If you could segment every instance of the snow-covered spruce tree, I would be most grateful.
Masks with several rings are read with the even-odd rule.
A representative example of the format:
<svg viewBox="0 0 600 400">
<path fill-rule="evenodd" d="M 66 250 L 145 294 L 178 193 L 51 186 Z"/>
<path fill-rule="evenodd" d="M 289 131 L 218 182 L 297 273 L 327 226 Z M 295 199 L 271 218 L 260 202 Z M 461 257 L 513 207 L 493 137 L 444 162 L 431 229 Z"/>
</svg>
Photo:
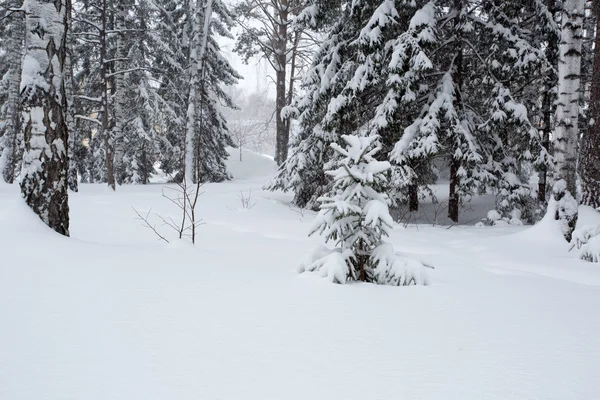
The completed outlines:
<svg viewBox="0 0 600 400">
<path fill-rule="evenodd" d="M 558 69 L 558 97 L 554 145 L 555 155 L 557 163 L 557 173 L 560 180 L 555 186 L 553 193 L 555 201 L 560 202 L 565 199 L 572 199 L 576 201 L 577 187 L 577 154 L 579 135 L 578 123 L 579 113 L 579 101 L 582 41 L 582 29 L 585 0 L 567 0 L 563 3 L 561 23 L 560 61 Z M 556 213 L 556 218 L 560 220 L 561 226 L 569 228 L 563 231 L 566 240 L 570 241 L 577 219 L 577 208 L 567 213 Z"/>
<path fill-rule="evenodd" d="M 305 260 L 300 268 L 301 272 L 315 272 L 333 282 L 342 284 L 353 281 L 359 281 L 400 286 L 426 283 L 422 264 L 416 261 L 403 258 L 395 253 L 392 245 L 385 243 L 383 239 L 389 235 L 393 222 L 388 209 L 389 199 L 386 193 L 390 182 L 386 173 L 391 167 L 387 161 L 377 161 L 374 156 L 382 149 L 377 136 L 362 137 L 351 135 L 342 135 L 342 139 L 347 145 L 343 148 L 335 143 L 331 145 L 337 156 L 331 163 L 332 170 L 326 172 L 333 177 L 334 183 L 330 195 L 320 198 L 321 208 L 310 234 L 323 234 L 326 240 L 335 242 L 337 248 L 332 251 L 325 249 L 320 250 Z"/>
<path fill-rule="evenodd" d="M 41 0 L 25 0 L 24 7 L 26 14 L 26 47 L 23 62 L 21 84 L 21 97 L 24 114 L 24 128 L 25 148 L 21 186 L 22 193 L 27 203 L 50 228 L 63 235 L 69 236 L 68 175 L 68 134 L 66 122 L 66 110 L 67 104 L 64 87 L 67 35 L 67 17 L 69 11 L 65 2 L 48 2 Z"/>
<path fill-rule="evenodd" d="M 421 88 L 419 81 L 423 72 L 432 67 L 420 47 L 433 39 L 428 26 L 430 19 L 423 17 L 434 12 L 434 6 L 426 2 L 398 1 L 387 0 L 378 2 L 358 1 L 347 4 L 341 17 L 331 30 L 331 34 L 314 56 L 312 65 L 304 79 L 303 86 L 306 93 L 288 110 L 299 118 L 300 132 L 293 140 L 288 161 L 283 166 L 270 188 L 295 191 L 295 204 L 302 206 L 313 206 L 320 194 L 327 190 L 330 180 L 323 173 L 323 167 L 332 155 L 329 144 L 338 141 L 339 132 L 356 132 L 367 129 L 380 136 L 383 147 L 382 159 L 386 157 L 402 134 L 402 125 L 408 125 L 418 109 L 413 106 Z M 395 187 L 406 187 L 411 183 L 405 169 L 394 169 Z"/>
<path fill-rule="evenodd" d="M 161 95 L 160 87 L 151 82 L 160 82 L 163 74 L 168 72 L 155 67 L 153 54 L 163 54 L 172 57 L 172 53 L 160 36 L 154 33 L 156 15 L 161 12 L 151 1 L 138 0 L 135 5 L 135 12 L 130 18 L 120 17 L 123 31 L 132 31 L 117 41 L 117 54 L 121 53 L 124 60 L 119 68 L 120 73 L 116 76 L 115 109 L 114 137 L 115 141 L 115 163 L 117 167 L 117 181 L 121 183 L 134 183 L 145 184 L 149 182 L 151 174 L 155 172 L 154 163 L 159 160 L 162 140 L 164 144 L 165 115 L 174 116 L 168 103 Z M 120 8 L 118 14 L 125 13 Z"/>
<path fill-rule="evenodd" d="M 179 182 L 183 174 L 183 153 L 185 145 L 187 98 L 189 86 L 189 74 L 184 70 L 188 63 L 189 52 L 188 47 L 189 43 L 187 30 L 190 11 L 190 2 L 179 0 L 169 0 L 163 2 L 153 17 L 153 23 L 156 27 L 156 34 L 152 36 L 162 45 L 150 53 L 152 67 L 161 72 L 153 76 L 158 83 L 158 95 L 164 102 L 157 116 L 161 133 L 159 137 L 159 146 L 161 155 L 160 162 L 160 169 L 170 175 Z"/>
<path fill-rule="evenodd" d="M 114 4 L 107 0 L 81 0 L 74 3 L 72 35 L 75 39 L 72 61 L 75 75 L 74 82 L 76 89 L 75 101 L 78 137 L 91 141 L 93 135 L 97 151 L 92 154 L 103 154 L 105 158 L 103 162 L 92 162 L 90 166 L 104 170 L 90 170 L 89 177 L 102 177 L 101 182 L 105 182 L 114 190 L 116 186 L 114 163 L 114 141 L 111 134 L 111 126 L 114 122 L 112 110 L 111 92 L 115 87 L 115 47 L 114 42 L 116 30 L 114 24 Z"/>
<path fill-rule="evenodd" d="M 580 203 L 598 209 L 600 208 L 600 52 L 597 47 L 594 53 L 589 109 L 590 119 L 590 123 L 582 141 L 582 145 L 580 159 L 580 166 L 581 188 L 582 194 Z M 600 1 L 594 0 L 593 4 L 596 17 L 596 43 L 600 43 Z"/>
<path fill-rule="evenodd" d="M 2 35 L 4 39 L 2 45 L 4 54 L 0 57 L 2 62 L 9 66 L 0 83 L 0 88 L 5 94 L 3 103 L 0 107 L 0 120 L 4 120 L 0 125 L 0 168 L 4 181 L 8 183 L 13 183 L 20 169 L 22 156 L 23 133 L 21 124 L 22 120 L 19 97 L 20 93 L 21 69 L 21 60 L 23 51 L 25 32 L 24 13 L 20 11 L 11 11 L 21 9 L 22 0 L 9 0 L 4 11 Z"/>
<path fill-rule="evenodd" d="M 536 165 L 550 163 L 550 158 L 541 143 L 528 109 L 537 99 L 523 89 L 536 80 L 539 69 L 548 66 L 543 53 L 534 43 L 531 31 L 524 26 L 539 10 L 533 5 L 515 1 L 493 1 L 455 0 L 437 3 L 435 14 L 429 13 L 429 24 L 436 33 L 434 45 L 425 50 L 433 71 L 419 82 L 426 87 L 420 99 L 421 114 L 405 128 L 403 137 L 397 144 L 392 156 L 400 165 L 406 165 L 412 153 L 417 160 L 424 155 L 448 157 L 450 174 L 450 193 L 448 213 L 451 220 L 457 221 L 464 198 L 484 189 L 488 185 L 494 187 L 498 194 L 498 208 L 506 215 L 531 203 L 526 171 Z"/>
</svg>

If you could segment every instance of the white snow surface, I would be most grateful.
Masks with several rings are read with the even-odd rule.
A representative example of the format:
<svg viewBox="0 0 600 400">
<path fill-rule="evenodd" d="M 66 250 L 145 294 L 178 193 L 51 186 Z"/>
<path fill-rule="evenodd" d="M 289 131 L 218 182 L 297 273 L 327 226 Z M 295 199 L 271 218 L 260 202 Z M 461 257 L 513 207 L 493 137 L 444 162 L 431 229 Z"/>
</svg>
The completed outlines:
<svg viewBox="0 0 600 400">
<path fill-rule="evenodd" d="M 17 186 L 0 185 L 0 400 L 127 400 L 202 399 L 245 400 L 418 399 L 423 400 L 600 399 L 600 267 L 577 259 L 552 221 L 546 219 L 537 226 L 472 227 L 395 226 L 389 240 L 402 255 L 436 267 L 428 271 L 430 286 L 393 287 L 364 284 L 337 285 L 310 274 L 297 274 L 297 267 L 323 239 L 306 237 L 315 213 L 289 207 L 290 195 L 260 191 L 274 167 L 265 157 L 247 154 L 243 163 L 231 159 L 233 175 L 241 177 L 230 182 L 205 185 L 198 211 L 206 224 L 200 227 L 197 247 L 179 241 L 156 219 L 152 219 L 172 243 L 161 242 L 136 219 L 132 208 L 177 218 L 177 212 L 169 201 L 161 197 L 161 184 L 119 187 L 114 194 L 102 185 L 81 185 L 80 193 L 70 195 L 72 238 L 56 236 L 23 204 Z M 257 206 L 241 212 L 238 195 L 251 190 Z"/>
</svg>

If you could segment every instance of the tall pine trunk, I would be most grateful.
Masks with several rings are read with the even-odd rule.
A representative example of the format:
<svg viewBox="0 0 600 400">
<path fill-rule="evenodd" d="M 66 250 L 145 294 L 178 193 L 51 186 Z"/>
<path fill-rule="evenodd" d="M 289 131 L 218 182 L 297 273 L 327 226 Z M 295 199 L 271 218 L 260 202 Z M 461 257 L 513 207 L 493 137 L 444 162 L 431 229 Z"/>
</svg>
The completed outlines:
<svg viewBox="0 0 600 400">
<path fill-rule="evenodd" d="M 67 128 L 69 133 L 68 152 L 69 163 L 68 182 L 69 189 L 74 192 L 78 192 L 78 173 L 77 166 L 75 162 L 73 152 L 75 148 L 75 124 L 75 111 L 73 99 L 74 97 L 74 80 L 72 60 L 73 52 L 73 38 L 68 34 L 68 45 L 65 66 L 65 76 L 64 80 L 65 84 L 65 93 L 67 104 L 66 118 Z M 72 14 L 72 0 L 65 0 L 68 12 L 67 19 L 68 26 L 71 26 Z"/>
<path fill-rule="evenodd" d="M 591 119 L 590 124 L 583 142 L 581 158 L 581 182 L 582 196 L 581 203 L 596 208 L 600 208 L 600 51 L 597 49 L 600 44 L 600 0 L 593 0 L 593 11 L 596 17 L 596 50 L 594 53 L 589 110 Z"/>
<path fill-rule="evenodd" d="M 126 18 L 128 10 L 132 6 L 125 0 L 119 0 L 117 3 L 116 28 L 117 32 L 116 44 L 117 48 L 116 56 L 117 60 L 115 63 L 116 67 L 116 72 L 115 81 L 114 122 L 111 136 L 114 141 L 114 148 L 115 160 L 114 164 L 115 170 L 116 180 L 119 184 L 123 184 L 124 170 L 123 162 L 124 152 L 124 136 L 123 127 L 125 120 L 125 112 L 127 105 L 125 97 L 125 74 L 119 73 L 126 69 L 126 61 L 127 53 L 125 45 L 124 34 L 123 30 L 126 28 Z"/>
<path fill-rule="evenodd" d="M 3 165 L 0 165 L 5 182 L 13 184 L 19 168 L 22 156 L 21 154 L 22 136 L 20 100 L 19 101 L 21 74 L 21 60 L 23 49 L 23 40 L 25 33 L 24 28 L 24 14 L 20 12 L 12 14 L 10 36 L 7 41 L 7 50 L 9 54 L 9 88 L 6 115 L 6 125 L 2 139 L 3 143 L 2 154 L 0 154 L 0 160 L 3 160 Z M 12 8 L 21 8 L 20 0 L 14 0 L 8 4 Z"/>
<path fill-rule="evenodd" d="M 68 133 L 66 121 L 66 111 L 67 103 L 64 85 L 67 38 L 67 26 L 68 10 L 65 1 L 48 2 L 44 0 L 25 0 L 24 7 L 26 14 L 26 46 L 21 84 L 23 90 L 21 95 L 24 114 L 25 153 L 23 159 L 23 178 L 21 184 L 21 189 L 26 202 L 50 228 L 63 235 L 69 236 L 68 175 Z"/>
<path fill-rule="evenodd" d="M 287 46 L 288 18 L 289 11 L 288 0 L 280 0 L 278 12 L 278 17 L 276 37 L 276 52 L 275 56 L 276 76 L 276 148 L 275 161 L 279 166 L 287 159 L 287 155 L 289 142 L 289 126 L 287 121 L 282 118 L 282 111 L 287 104 L 286 87 Z"/>
<path fill-rule="evenodd" d="M 554 68 L 547 68 L 543 81 L 544 86 L 542 97 L 542 119 L 541 142 L 546 151 L 550 152 L 550 146 L 553 127 L 553 119 L 555 112 L 555 107 L 557 80 L 556 71 L 554 67 L 558 65 L 559 47 L 559 38 L 554 31 L 545 33 L 546 46 L 545 54 L 548 64 Z M 538 200 L 539 204 L 545 204 L 547 200 L 548 176 L 548 168 L 546 164 L 542 164 L 539 169 L 538 194 Z M 558 11 L 556 0 L 545 0 L 545 4 L 553 19 L 554 19 Z"/>
<path fill-rule="evenodd" d="M 102 86 L 101 109 L 102 117 L 101 121 L 103 142 L 104 146 L 107 178 L 107 184 L 111 189 L 116 190 L 114 165 L 113 146 L 114 145 L 109 127 L 109 106 L 108 101 L 109 93 L 108 76 L 107 53 L 107 31 L 108 7 L 107 0 L 102 0 L 101 7 L 101 31 L 99 36 L 100 54 L 101 62 L 100 71 Z"/>
<path fill-rule="evenodd" d="M 461 15 L 463 7 L 463 0 L 454 0 L 454 10 L 456 14 L 454 21 L 455 47 L 456 52 L 452 74 L 452 79 L 455 86 L 455 91 L 454 95 L 456 103 L 458 104 L 457 108 L 462 108 L 463 67 L 463 47 L 461 32 L 462 26 Z M 459 172 L 461 165 L 461 161 L 457 158 L 456 153 L 457 148 L 453 145 L 451 149 L 449 193 L 448 206 L 448 218 L 454 222 L 458 222 L 460 203 L 461 200 L 459 192 L 460 180 Z"/>
</svg>

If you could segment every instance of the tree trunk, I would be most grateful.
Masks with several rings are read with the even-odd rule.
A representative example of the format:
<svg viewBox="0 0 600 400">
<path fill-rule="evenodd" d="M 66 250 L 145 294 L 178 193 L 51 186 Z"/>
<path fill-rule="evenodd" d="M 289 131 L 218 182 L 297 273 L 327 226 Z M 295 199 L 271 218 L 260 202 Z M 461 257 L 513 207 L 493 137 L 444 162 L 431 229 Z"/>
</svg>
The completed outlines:
<svg viewBox="0 0 600 400">
<path fill-rule="evenodd" d="M 454 22 L 455 35 L 460 36 L 455 39 L 455 45 L 456 55 L 452 72 L 452 77 L 455 87 L 455 100 L 458 105 L 456 108 L 462 108 L 463 67 L 463 56 L 462 39 L 460 35 L 461 26 L 462 22 L 460 18 L 463 6 L 463 0 L 454 0 L 454 6 L 456 14 Z M 451 150 L 449 191 L 448 208 L 448 217 L 457 224 L 459 215 L 460 196 L 459 193 L 460 179 L 458 172 L 461 166 L 461 160 L 456 158 L 456 144 L 452 143 Z"/>
<path fill-rule="evenodd" d="M 105 150 L 107 181 L 108 186 L 114 190 L 116 190 L 113 149 L 113 142 L 109 126 L 108 86 L 107 55 L 107 45 L 106 41 L 107 31 L 107 0 L 102 0 L 101 17 L 102 21 L 101 31 L 99 37 L 100 45 L 101 67 L 100 71 L 102 84 L 102 97 L 101 101 L 102 125 L 102 134 Z"/>
<path fill-rule="evenodd" d="M 600 208 L 600 52 L 597 47 L 600 43 L 600 0 L 594 0 L 593 5 L 593 10 L 596 17 L 596 50 L 594 53 L 592 78 L 589 109 L 591 121 L 583 142 L 581 158 L 581 182 L 582 196 L 581 203 L 596 208 Z"/>
<path fill-rule="evenodd" d="M 69 161 L 68 184 L 70 190 L 74 192 L 78 192 L 78 172 L 76 163 L 74 161 L 74 157 L 73 152 L 75 148 L 75 111 L 73 102 L 74 92 L 74 79 L 72 61 L 73 41 L 68 35 L 68 45 L 65 66 L 65 94 L 67 103 L 66 120 L 69 137 L 68 155 Z M 71 20 L 72 4 L 71 0 L 66 0 L 67 8 L 69 12 L 67 16 L 68 22 L 68 26 L 71 26 Z"/>
<path fill-rule="evenodd" d="M 565 180 L 569 192 L 575 197 L 577 192 L 576 172 L 577 162 L 579 102 L 581 59 L 583 11 L 585 4 L 584 0 L 568 0 L 563 3 L 560 51 L 557 112 L 557 125 L 555 131 L 554 146 L 559 178 Z"/>
<path fill-rule="evenodd" d="M 414 184 L 408 186 L 409 200 L 409 211 L 414 212 L 418 211 L 419 206 L 418 191 L 418 185 Z"/>
<path fill-rule="evenodd" d="M 66 122 L 66 110 L 67 104 L 64 85 L 67 37 L 67 18 L 69 10 L 64 2 L 48 2 L 44 0 L 26 0 L 24 6 L 26 13 L 26 48 L 23 64 L 28 69 L 23 74 L 21 84 L 23 109 L 25 116 L 24 124 L 25 152 L 23 160 L 23 170 L 24 174 L 21 184 L 22 193 L 27 203 L 50 228 L 63 235 L 69 236 L 68 175 L 68 132 Z"/>
<path fill-rule="evenodd" d="M 21 75 L 21 60 L 23 49 L 23 40 L 25 33 L 24 28 L 24 14 L 20 12 L 13 14 L 10 34 L 6 46 L 9 53 L 9 88 L 6 115 L 6 127 L 2 137 L 3 145 L 2 154 L 0 154 L 0 160 L 4 160 L 3 165 L 0 165 L 5 182 L 12 184 L 14 181 L 22 158 L 21 151 L 22 140 L 20 102 L 19 100 Z M 21 8 L 20 0 L 13 0 L 8 6 L 16 8 Z"/>
<path fill-rule="evenodd" d="M 131 6 L 126 0 L 119 0 L 117 3 L 116 28 L 117 32 L 116 44 L 117 48 L 116 56 L 117 60 L 115 63 L 116 67 L 115 85 L 114 118 L 114 122 L 111 136 L 114 140 L 115 162 L 114 166 L 115 168 L 116 180 L 120 186 L 123 182 L 124 170 L 123 162 L 124 152 L 124 137 L 123 126 L 125 119 L 125 111 L 127 106 L 125 98 L 125 75 L 117 72 L 127 69 L 125 59 L 127 56 L 122 29 L 126 29 L 126 18 L 128 10 Z"/>
<path fill-rule="evenodd" d="M 212 0 L 197 0 L 193 11 L 192 26 L 192 42 L 190 45 L 190 87 L 188 95 L 187 125 L 186 130 L 185 155 L 184 168 L 184 179 L 187 179 L 189 184 L 196 183 L 200 178 L 199 174 L 200 172 L 199 145 L 197 142 L 198 126 L 197 119 L 202 117 L 202 109 L 195 110 L 201 101 L 202 91 L 201 89 L 202 65 L 206 51 L 212 16 Z M 202 33 L 200 30 L 202 26 Z"/>
<path fill-rule="evenodd" d="M 560 220 L 565 239 L 570 242 L 577 219 L 577 154 L 579 134 L 578 120 L 579 116 L 580 83 L 583 15 L 585 0 L 567 0 L 563 3 L 561 25 L 560 59 L 558 70 L 558 94 L 556 124 L 554 144 L 557 167 L 558 179 L 553 190 L 554 200 L 559 203 L 559 208 L 555 214 L 554 218 Z M 567 207 L 561 205 L 566 202 L 573 203 Z"/>
<path fill-rule="evenodd" d="M 452 221 L 456 223 L 458 222 L 459 212 L 460 197 L 458 193 L 459 180 L 458 171 L 460 167 L 460 162 L 454 159 L 451 161 L 450 170 L 449 195 L 448 204 L 448 216 Z"/>
<path fill-rule="evenodd" d="M 543 125 L 541 138 L 542 146 L 547 150 L 549 150 L 550 142 L 550 137 L 552 128 L 551 124 L 552 114 L 552 95 L 549 88 L 547 86 L 543 96 L 542 102 L 543 118 Z M 547 179 L 548 171 L 546 165 L 542 165 L 539 170 L 538 193 L 538 199 L 539 203 L 544 204 L 546 200 Z"/>
<path fill-rule="evenodd" d="M 276 52 L 275 56 L 276 76 L 276 150 L 275 161 L 280 166 L 287 158 L 287 154 L 289 142 L 289 134 L 288 125 L 282 117 L 282 112 L 287 103 L 286 94 L 286 77 L 287 55 L 287 45 L 288 15 L 289 11 L 288 0 L 280 0 L 278 12 L 278 18 L 276 37 Z"/>
</svg>

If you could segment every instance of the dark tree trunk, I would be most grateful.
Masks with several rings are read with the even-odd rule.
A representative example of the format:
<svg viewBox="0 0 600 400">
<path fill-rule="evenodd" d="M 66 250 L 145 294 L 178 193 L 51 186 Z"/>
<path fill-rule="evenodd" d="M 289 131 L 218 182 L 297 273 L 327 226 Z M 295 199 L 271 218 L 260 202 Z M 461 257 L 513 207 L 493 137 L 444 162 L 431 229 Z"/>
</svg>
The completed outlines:
<svg viewBox="0 0 600 400">
<path fill-rule="evenodd" d="M 282 114 L 283 108 L 287 105 L 286 92 L 286 76 L 287 54 L 287 34 L 288 28 L 287 24 L 289 11 L 288 6 L 288 0 L 281 0 L 278 12 L 279 20 L 277 26 L 277 46 L 278 54 L 275 55 L 276 60 L 275 64 L 277 68 L 276 71 L 276 149 L 275 161 L 279 166 L 287 159 L 287 155 L 289 140 L 289 134 L 288 123 L 282 119 Z"/>
<path fill-rule="evenodd" d="M 455 64 L 453 69 L 452 76 L 455 86 L 455 100 L 458 106 L 456 108 L 463 109 L 462 99 L 463 77 L 463 57 L 462 38 L 460 37 L 461 21 L 461 13 L 463 6 L 463 0 L 454 0 L 454 7 L 456 12 L 456 16 L 454 22 L 455 34 L 457 37 L 455 41 L 456 56 L 454 62 Z M 460 185 L 460 179 L 458 172 L 461 166 L 461 160 L 456 158 L 456 145 L 454 142 L 451 147 L 450 176 L 449 188 L 448 211 L 448 216 L 454 223 L 458 222 L 459 213 L 460 197 L 458 190 Z"/>
<path fill-rule="evenodd" d="M 418 211 L 419 206 L 418 191 L 418 185 L 414 184 L 408 187 L 409 199 L 409 211 L 414 212 Z"/>
<path fill-rule="evenodd" d="M 448 216 L 452 221 L 456 223 L 458 222 L 459 212 L 460 197 L 458 193 L 459 180 L 458 171 L 460 167 L 460 162 L 456 160 L 452 160 L 450 167 L 449 199 L 448 200 Z"/>
<path fill-rule="evenodd" d="M 31 59 L 38 60 L 39 71 L 28 71 L 45 81 L 43 86 L 25 80 L 22 94 L 23 108 L 25 114 L 24 129 L 25 146 L 24 165 L 24 175 L 21 184 L 22 193 L 27 203 L 51 229 L 66 236 L 69 234 L 68 177 L 69 164 L 68 155 L 68 131 L 66 121 L 67 102 L 64 88 L 67 34 L 67 18 L 69 10 L 62 2 L 55 2 L 53 9 L 48 8 L 45 0 L 31 0 L 26 3 L 27 46 L 24 63 Z"/>
<path fill-rule="evenodd" d="M 102 96 L 102 131 L 106 160 L 107 184 L 111 188 L 116 191 L 113 150 L 113 143 L 109 126 L 108 84 L 107 55 L 107 25 L 108 11 L 107 0 L 102 0 L 101 18 L 102 22 L 101 30 L 99 37 L 100 45 L 101 67 L 100 73 L 103 85 Z"/>
<path fill-rule="evenodd" d="M 582 199 L 581 203 L 596 208 L 600 208 L 600 51 L 596 48 L 594 55 L 589 110 L 592 121 L 583 140 L 582 153 L 580 157 Z M 600 5 L 600 0 L 594 0 L 593 5 L 593 10 L 596 17 L 596 47 L 600 42 Z"/>
</svg>

